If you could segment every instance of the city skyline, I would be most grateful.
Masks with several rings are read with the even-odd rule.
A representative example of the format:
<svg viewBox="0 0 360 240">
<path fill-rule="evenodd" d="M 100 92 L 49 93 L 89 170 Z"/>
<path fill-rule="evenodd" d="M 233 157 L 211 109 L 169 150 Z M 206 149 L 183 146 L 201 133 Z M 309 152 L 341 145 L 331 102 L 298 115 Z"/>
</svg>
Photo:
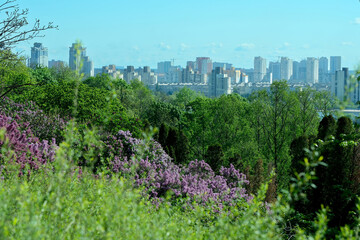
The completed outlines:
<svg viewBox="0 0 360 240">
<path fill-rule="evenodd" d="M 141 1 L 128 2 L 122 1 L 108 1 L 102 5 L 86 1 L 69 1 L 55 2 L 35 0 L 30 1 L 18 0 L 19 8 L 30 8 L 29 23 L 38 18 L 44 24 L 51 21 L 60 26 L 58 30 L 46 31 L 45 37 L 19 45 L 18 49 L 29 56 L 29 50 L 34 42 L 42 42 L 49 50 L 49 59 L 53 59 L 66 61 L 68 48 L 76 39 L 80 39 L 94 62 L 96 68 L 111 64 L 119 66 L 149 66 L 156 68 L 157 62 L 174 60 L 175 65 L 186 66 L 186 61 L 195 59 L 200 56 L 209 57 L 218 62 L 232 62 L 236 67 L 252 68 L 254 57 L 261 56 L 269 61 L 277 61 L 281 56 L 300 61 L 309 57 L 342 56 L 343 65 L 353 69 L 360 62 L 355 49 L 360 49 L 360 3 L 356 1 L 342 1 L 328 0 L 292 2 L 276 0 L 271 2 L 263 1 L 226 1 L 219 3 L 212 1 L 205 1 L 174 3 L 168 3 L 164 1 L 149 2 Z"/>
</svg>

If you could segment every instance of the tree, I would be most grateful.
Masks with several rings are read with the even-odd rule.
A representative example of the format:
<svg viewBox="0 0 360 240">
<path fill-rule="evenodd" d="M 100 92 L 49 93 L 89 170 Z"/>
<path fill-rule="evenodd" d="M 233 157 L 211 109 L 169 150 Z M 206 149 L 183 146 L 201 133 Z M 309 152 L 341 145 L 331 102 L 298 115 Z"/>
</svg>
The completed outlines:
<svg viewBox="0 0 360 240">
<path fill-rule="evenodd" d="M 294 112 L 294 106 L 299 106 L 295 97 L 291 94 L 286 81 L 279 81 L 273 83 L 270 88 L 270 92 L 259 95 L 262 99 L 258 100 L 256 104 L 261 104 L 261 108 L 259 107 L 256 109 L 260 112 L 256 112 L 261 116 L 261 133 L 264 143 L 262 148 L 262 152 L 266 158 L 274 163 L 275 170 L 278 174 L 280 183 L 286 183 L 287 173 L 290 163 L 290 158 L 288 153 L 288 149 L 291 141 L 294 137 L 294 131 L 296 112 Z"/>
<path fill-rule="evenodd" d="M 53 25 L 51 22 L 46 25 L 41 25 L 39 20 L 37 19 L 32 27 L 27 28 L 28 22 L 27 16 L 29 12 L 28 9 L 23 9 L 21 10 L 15 0 L 7 0 L 0 5 L 0 14 L 6 15 L 4 19 L 0 20 L 0 64 L 4 65 L 5 64 L 14 62 L 18 64 L 24 60 L 19 58 L 18 58 L 17 54 L 12 53 L 11 50 L 17 43 L 30 40 L 36 37 L 41 37 L 40 33 L 46 30 L 53 29 L 57 29 L 57 26 Z M 18 79 L 17 83 L 10 82 L 2 75 L 0 78 L 1 87 L 0 90 L 0 98 L 4 98 L 3 97 L 16 89 L 22 88 L 26 86 L 31 86 L 36 84 L 26 80 L 26 78 L 22 79 Z"/>
<path fill-rule="evenodd" d="M 337 105 L 337 100 L 335 96 L 333 95 L 328 91 L 318 91 L 320 92 L 316 92 L 314 96 L 314 102 L 316 110 L 322 114 L 322 116 L 327 116 L 334 113 Z"/>
<path fill-rule="evenodd" d="M 299 128 L 300 132 L 301 135 L 306 136 L 315 135 L 317 130 L 317 127 L 319 120 L 318 114 L 315 107 L 315 103 L 314 100 L 316 91 L 311 89 L 312 88 L 307 87 L 307 88 L 295 91 L 295 95 L 298 100 L 299 106 L 299 113 L 297 121 L 296 121 Z"/>
<path fill-rule="evenodd" d="M 0 49 L 6 49 L 14 47 L 17 43 L 30 40 L 37 37 L 43 37 L 39 34 L 46 30 L 59 28 L 50 22 L 46 25 L 41 25 L 40 20 L 36 19 L 34 24 L 30 28 L 26 28 L 29 23 L 27 18 L 29 11 L 28 9 L 20 9 L 18 5 L 15 0 L 6 0 L 4 3 L 0 4 L 0 13 L 4 13 L 5 17 L 6 18 L 0 21 Z"/>
<path fill-rule="evenodd" d="M 334 136 L 336 132 L 336 122 L 332 115 L 327 115 L 329 116 L 324 116 L 319 125 L 318 134 L 318 138 L 324 140 L 326 140 L 329 136 L 333 135 Z"/>
</svg>

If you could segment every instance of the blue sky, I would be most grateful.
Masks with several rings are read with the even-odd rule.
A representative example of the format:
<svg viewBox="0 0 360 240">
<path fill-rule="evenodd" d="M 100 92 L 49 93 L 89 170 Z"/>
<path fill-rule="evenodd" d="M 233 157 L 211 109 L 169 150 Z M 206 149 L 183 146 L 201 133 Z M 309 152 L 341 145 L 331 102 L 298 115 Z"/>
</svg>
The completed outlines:
<svg viewBox="0 0 360 240">
<path fill-rule="evenodd" d="M 175 64 L 184 66 L 187 60 L 193 60 L 200 55 L 210 57 L 213 61 L 233 63 L 237 67 L 252 67 L 254 55 L 265 57 L 268 61 L 277 60 L 279 56 L 286 56 L 298 61 L 307 57 L 342 56 L 343 66 L 353 68 L 360 63 L 360 2 L 356 0 L 226 0 L 219 1 L 209 0 L 172 0 L 104 0 L 100 1 L 86 0 L 18 0 L 19 8 L 29 8 L 29 18 L 30 24 L 37 17 L 44 24 L 51 21 L 59 26 L 59 30 L 52 30 L 45 33 L 46 37 L 23 43 L 18 47 L 30 56 L 30 48 L 34 42 L 42 42 L 49 50 L 49 59 L 68 60 L 68 49 L 76 39 L 81 40 L 87 49 L 87 53 L 94 62 L 95 67 L 111 64 L 119 66 L 134 65 L 135 67 L 148 65 L 156 68 L 157 62 L 175 59 Z"/>
</svg>

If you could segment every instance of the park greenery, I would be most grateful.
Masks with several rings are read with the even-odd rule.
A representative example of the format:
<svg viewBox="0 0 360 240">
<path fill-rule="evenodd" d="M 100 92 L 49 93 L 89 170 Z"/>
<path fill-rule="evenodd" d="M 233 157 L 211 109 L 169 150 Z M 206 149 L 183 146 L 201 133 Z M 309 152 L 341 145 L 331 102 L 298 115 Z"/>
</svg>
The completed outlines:
<svg viewBox="0 0 360 240">
<path fill-rule="evenodd" d="M 358 239 L 360 219 L 358 197 L 360 193 L 360 132 L 353 120 L 336 112 L 337 103 L 331 95 L 308 88 L 290 90 L 286 81 L 273 82 L 270 89 L 256 92 L 246 98 L 234 93 L 216 98 L 208 98 L 185 87 L 171 95 L 151 91 L 138 80 L 127 82 L 104 75 L 84 77 L 66 67 L 28 69 L 18 57 L 0 61 L 1 92 L 0 107 L 0 235 L 2 239 L 115 239 L 318 239 L 331 238 Z"/>
</svg>

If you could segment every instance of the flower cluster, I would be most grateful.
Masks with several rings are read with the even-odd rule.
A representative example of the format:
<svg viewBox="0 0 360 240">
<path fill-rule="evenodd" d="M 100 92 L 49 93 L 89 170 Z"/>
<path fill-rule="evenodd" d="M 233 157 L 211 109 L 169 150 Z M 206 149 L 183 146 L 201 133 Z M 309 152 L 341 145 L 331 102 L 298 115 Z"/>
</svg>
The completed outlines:
<svg viewBox="0 0 360 240">
<path fill-rule="evenodd" d="M 25 173 L 30 174 L 32 170 L 37 170 L 40 166 L 45 164 L 54 160 L 55 151 L 57 147 L 54 139 L 50 142 L 46 140 L 41 141 L 33 135 L 28 123 L 24 123 L 23 127 L 26 129 L 20 131 L 20 127 L 16 120 L 10 117 L 5 116 L 0 114 L 0 129 L 6 129 L 0 141 L 0 147 L 2 150 L 0 154 L 0 164 L 4 170 L 4 161 L 7 160 L 20 166 L 19 176 Z"/>
<path fill-rule="evenodd" d="M 54 138 L 59 142 L 63 141 L 62 132 L 66 126 L 66 121 L 57 114 L 45 114 L 34 102 L 28 101 L 23 104 L 16 103 L 9 98 L 5 98 L 0 100 L 0 114 L 16 119 L 18 124 L 21 129 L 25 129 L 28 127 L 31 129 L 33 134 L 42 140 L 46 140 L 50 141 Z"/>
<path fill-rule="evenodd" d="M 135 181 L 135 185 L 139 187 L 144 187 L 147 194 L 153 199 L 158 200 L 162 200 L 168 192 L 172 192 L 175 197 L 188 197 L 204 203 L 211 201 L 215 202 L 220 206 L 223 202 L 230 205 L 239 200 L 250 200 L 251 198 L 243 187 L 244 184 L 248 184 L 245 175 L 236 170 L 232 164 L 229 168 L 222 167 L 218 176 L 205 161 L 201 160 L 192 161 L 186 166 L 179 166 L 173 163 L 171 159 L 156 141 L 151 141 L 146 143 L 132 137 L 130 132 L 120 131 L 114 136 L 109 136 L 105 142 L 106 147 L 105 152 L 108 152 L 109 167 L 113 172 L 132 177 Z"/>
</svg>

